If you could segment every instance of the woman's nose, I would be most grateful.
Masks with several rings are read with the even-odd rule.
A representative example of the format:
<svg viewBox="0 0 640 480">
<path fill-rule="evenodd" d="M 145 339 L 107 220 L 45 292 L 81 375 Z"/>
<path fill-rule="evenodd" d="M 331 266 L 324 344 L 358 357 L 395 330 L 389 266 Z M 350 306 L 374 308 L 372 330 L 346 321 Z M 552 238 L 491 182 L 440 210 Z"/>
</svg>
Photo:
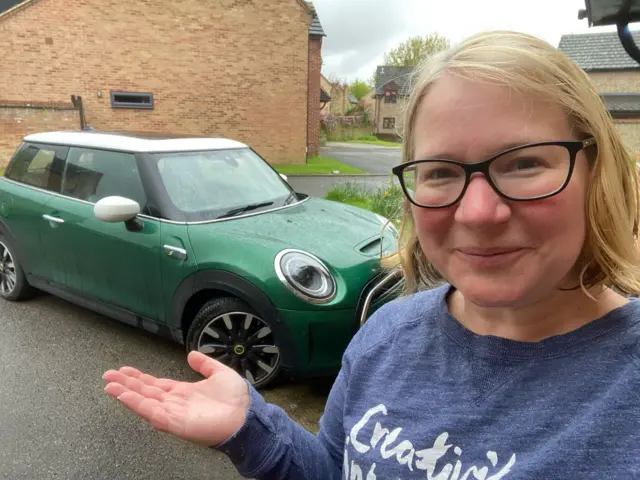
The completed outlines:
<svg viewBox="0 0 640 480">
<path fill-rule="evenodd" d="M 503 223 L 507 221 L 511 214 L 511 209 L 504 199 L 495 191 L 482 174 L 477 173 L 472 176 L 464 195 L 458 205 L 455 215 L 455 219 L 457 222 L 471 226 L 478 226 Z"/>
</svg>

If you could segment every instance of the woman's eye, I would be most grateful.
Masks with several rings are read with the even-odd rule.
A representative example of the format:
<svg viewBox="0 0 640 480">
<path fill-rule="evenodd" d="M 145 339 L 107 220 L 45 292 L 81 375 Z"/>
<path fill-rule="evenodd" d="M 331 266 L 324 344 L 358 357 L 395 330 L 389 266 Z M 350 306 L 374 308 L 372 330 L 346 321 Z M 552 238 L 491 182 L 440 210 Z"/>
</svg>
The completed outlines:
<svg viewBox="0 0 640 480">
<path fill-rule="evenodd" d="M 452 169 L 444 168 L 438 168 L 440 169 L 435 169 L 424 172 L 421 176 L 423 181 L 436 180 L 456 178 L 460 173 Z"/>
<path fill-rule="evenodd" d="M 528 169 L 537 167 L 542 166 L 538 159 L 532 158 L 518 158 L 513 163 L 513 168 L 517 170 L 524 169 Z"/>
</svg>

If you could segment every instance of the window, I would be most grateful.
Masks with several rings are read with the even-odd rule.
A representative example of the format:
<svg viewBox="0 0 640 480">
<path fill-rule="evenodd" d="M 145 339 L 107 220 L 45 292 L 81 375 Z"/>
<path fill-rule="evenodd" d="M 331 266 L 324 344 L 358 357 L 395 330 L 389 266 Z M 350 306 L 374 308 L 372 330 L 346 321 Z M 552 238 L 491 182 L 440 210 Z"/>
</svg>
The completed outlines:
<svg viewBox="0 0 640 480">
<path fill-rule="evenodd" d="M 142 212 L 146 207 L 146 197 L 139 173 L 135 156 L 132 154 L 80 148 L 71 148 L 68 157 L 62 183 L 62 194 L 82 200 L 94 203 L 108 196 L 122 196 L 138 202 Z"/>
<path fill-rule="evenodd" d="M 249 148 L 188 152 L 154 153 L 149 156 L 156 161 L 161 180 L 171 203 L 190 221 L 209 220 L 217 218 L 231 210 L 253 204 L 273 202 L 278 207 L 291 196 L 291 191 L 278 175 L 259 155 Z"/>
<path fill-rule="evenodd" d="M 59 146 L 23 143 L 12 159 L 6 173 L 7 178 L 27 184 L 36 187 L 56 192 L 60 191 L 61 181 L 65 158 L 67 154 L 68 148 Z"/>
<path fill-rule="evenodd" d="M 385 103 L 389 104 L 389 103 L 393 104 L 397 103 L 397 94 L 393 93 L 390 94 L 386 95 L 385 96 Z"/>
<path fill-rule="evenodd" d="M 395 128 L 395 117 L 384 117 L 383 120 L 383 128 L 386 129 L 391 129 Z"/>
<path fill-rule="evenodd" d="M 153 93 L 126 92 L 112 91 L 111 94 L 111 104 L 113 108 L 124 108 L 147 109 L 154 109 Z"/>
</svg>

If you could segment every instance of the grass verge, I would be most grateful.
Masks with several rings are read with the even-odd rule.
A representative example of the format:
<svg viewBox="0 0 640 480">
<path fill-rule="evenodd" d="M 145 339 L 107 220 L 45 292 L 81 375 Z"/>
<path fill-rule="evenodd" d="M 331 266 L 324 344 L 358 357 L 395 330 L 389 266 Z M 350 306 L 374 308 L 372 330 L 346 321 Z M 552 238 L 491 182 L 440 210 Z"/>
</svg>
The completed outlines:
<svg viewBox="0 0 640 480">
<path fill-rule="evenodd" d="M 401 143 L 385 141 L 383 140 L 349 140 L 348 143 L 355 143 L 368 144 L 381 146 L 388 147 L 401 147 L 402 145 Z"/>
<path fill-rule="evenodd" d="M 378 139 L 377 137 L 372 135 L 373 136 L 365 136 L 354 139 L 346 140 L 347 142 L 352 143 L 359 143 L 376 145 L 380 146 L 395 147 L 401 147 L 403 143 L 383 140 Z"/>
<path fill-rule="evenodd" d="M 392 183 L 374 190 L 367 189 L 351 182 L 347 182 L 335 186 L 325 194 L 325 199 L 348 204 L 357 207 L 366 209 L 390 219 L 395 225 L 399 227 L 402 215 L 402 210 L 404 199 L 404 195 L 400 186 Z"/>
<path fill-rule="evenodd" d="M 367 172 L 343 163 L 331 157 L 315 156 L 309 158 L 306 164 L 295 165 L 287 164 L 274 164 L 273 166 L 278 172 L 286 175 L 305 174 L 332 174 L 333 171 L 338 171 L 342 174 L 363 174 Z"/>
</svg>

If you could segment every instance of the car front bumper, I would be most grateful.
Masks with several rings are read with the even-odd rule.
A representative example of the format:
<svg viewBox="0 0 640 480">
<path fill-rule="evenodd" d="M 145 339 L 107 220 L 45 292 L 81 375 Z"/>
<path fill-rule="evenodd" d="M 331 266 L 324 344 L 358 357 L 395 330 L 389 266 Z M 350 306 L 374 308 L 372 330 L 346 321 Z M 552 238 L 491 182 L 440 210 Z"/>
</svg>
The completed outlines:
<svg viewBox="0 0 640 480">
<path fill-rule="evenodd" d="M 397 296 L 402 277 L 399 271 L 382 273 L 371 280 L 363 289 L 356 307 L 347 309 L 315 310 L 279 310 L 280 324 L 276 335 L 281 346 L 282 369 L 296 376 L 310 376 L 334 374 L 339 371 L 343 354 L 354 334 L 376 310 Z"/>
</svg>

